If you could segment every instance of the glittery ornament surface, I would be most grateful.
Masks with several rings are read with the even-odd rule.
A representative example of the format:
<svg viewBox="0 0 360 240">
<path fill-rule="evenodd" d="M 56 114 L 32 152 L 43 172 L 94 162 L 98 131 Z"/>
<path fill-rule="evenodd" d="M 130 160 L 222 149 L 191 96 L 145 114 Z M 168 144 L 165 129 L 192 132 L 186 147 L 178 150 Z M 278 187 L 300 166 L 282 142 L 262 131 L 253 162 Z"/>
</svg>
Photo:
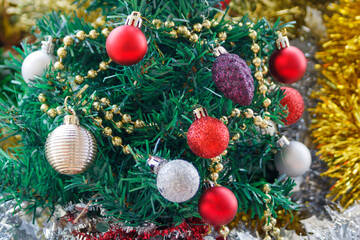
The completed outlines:
<svg viewBox="0 0 360 240">
<path fill-rule="evenodd" d="M 162 196 L 168 200 L 174 202 L 183 202 L 187 201 L 193 197 L 196 193 L 198 189 L 200 181 L 199 175 L 195 167 L 190 163 L 186 161 L 182 160 L 173 160 L 161 166 L 157 176 L 157 187 Z"/>
<path fill-rule="evenodd" d="M 187 136 L 188 144 L 193 153 L 200 157 L 205 158 L 211 158 L 215 157 L 219 155 L 227 148 L 229 141 L 229 132 L 225 124 L 218 119 L 211 117 L 203 117 L 193 122 L 193 123 L 190 127 Z"/>
<path fill-rule="evenodd" d="M 288 87 L 282 87 L 281 90 L 285 90 L 285 97 L 280 101 L 281 105 L 285 106 L 285 104 L 288 108 L 289 113 L 287 117 L 286 116 L 286 121 L 284 120 L 285 125 L 290 125 L 298 121 L 301 117 L 303 113 L 305 105 L 304 106 L 304 101 L 300 93 L 295 89 Z"/>
<path fill-rule="evenodd" d="M 251 104 L 254 94 L 254 81 L 250 69 L 244 60 L 237 55 L 228 53 L 219 56 L 214 63 L 212 68 L 212 72 L 213 80 L 220 91 L 223 92 L 226 97 L 230 99 L 234 102 L 243 106 Z"/>
</svg>

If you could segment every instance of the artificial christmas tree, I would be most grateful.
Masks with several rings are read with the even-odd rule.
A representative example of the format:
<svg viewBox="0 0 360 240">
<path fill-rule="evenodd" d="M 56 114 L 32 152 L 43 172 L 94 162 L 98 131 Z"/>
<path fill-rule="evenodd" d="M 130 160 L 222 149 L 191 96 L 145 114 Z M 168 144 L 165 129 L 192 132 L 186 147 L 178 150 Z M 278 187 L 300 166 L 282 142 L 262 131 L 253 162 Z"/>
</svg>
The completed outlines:
<svg viewBox="0 0 360 240">
<path fill-rule="evenodd" d="M 277 174 L 274 168 L 274 154 L 279 148 L 280 135 L 266 133 L 270 123 L 281 124 L 286 115 L 286 107 L 279 103 L 285 94 L 272 80 L 268 72 L 267 61 L 274 50 L 278 32 L 288 25 L 277 22 L 272 26 L 264 19 L 254 23 L 245 17 L 239 22 L 216 19 L 219 1 L 184 0 L 176 1 L 94 1 L 89 10 L 101 8 L 108 20 L 104 26 L 96 28 L 76 17 L 64 16 L 54 13 L 38 20 L 36 35 L 40 42 L 24 46 L 24 52 L 18 50 L 23 58 L 39 48 L 39 43 L 51 36 L 57 62 L 47 66 L 41 74 L 34 75 L 26 82 L 19 73 L 23 62 L 14 59 L 6 64 L 18 72 L 9 88 L 16 96 L 16 101 L 1 100 L 1 126 L 6 127 L 11 135 L 21 135 L 21 145 L 11 150 L 12 156 L 3 153 L 0 160 L 3 200 L 16 199 L 19 203 L 28 202 L 27 210 L 49 209 L 60 237 L 101 235 L 101 239 L 135 239 L 148 239 L 152 236 L 177 234 L 188 239 L 200 239 L 207 232 L 205 222 L 199 221 L 198 203 L 199 199 L 209 186 L 228 189 L 236 198 L 238 211 L 269 217 L 276 217 L 275 209 L 293 210 L 297 206 L 288 199 L 294 183 L 291 179 L 281 182 L 276 180 Z M 216 50 L 219 46 L 238 56 L 232 66 L 245 66 L 244 72 L 254 76 L 236 77 L 250 86 L 237 94 L 248 94 L 240 104 L 230 99 L 215 85 L 212 74 L 219 74 L 227 65 L 225 60 L 214 69 L 213 63 L 226 52 Z M 89 164 L 80 171 L 66 175 L 56 172 L 44 157 L 51 152 L 61 164 L 76 164 L 77 155 L 89 159 Z M 125 47 L 116 42 L 119 29 L 128 17 L 136 15 L 136 19 L 127 23 L 123 31 L 131 27 L 139 35 L 143 34 L 147 42 L 122 38 Z M 74 129 L 56 139 L 52 133 L 61 125 L 64 118 L 68 119 L 77 115 L 77 119 L 70 124 Z M 233 71 L 221 73 L 223 81 L 236 79 Z M 219 232 L 224 238 L 228 233 L 228 228 L 221 226 Z M 141 30 L 134 26 L 141 18 L 143 25 Z M 221 224 L 225 224 L 235 214 L 231 212 Z M 268 225 L 265 233 L 278 232 Z M 75 204 L 81 202 L 90 203 L 81 208 Z M 125 57 L 132 52 L 137 55 L 130 59 Z M 180 160 L 154 161 L 160 159 L 182 159 Z M 74 225 L 63 224 L 64 219 Z M 80 215 L 75 209 L 82 209 Z M 129 49 L 137 46 L 142 49 Z M 266 185 L 266 192 L 261 190 Z"/>
</svg>

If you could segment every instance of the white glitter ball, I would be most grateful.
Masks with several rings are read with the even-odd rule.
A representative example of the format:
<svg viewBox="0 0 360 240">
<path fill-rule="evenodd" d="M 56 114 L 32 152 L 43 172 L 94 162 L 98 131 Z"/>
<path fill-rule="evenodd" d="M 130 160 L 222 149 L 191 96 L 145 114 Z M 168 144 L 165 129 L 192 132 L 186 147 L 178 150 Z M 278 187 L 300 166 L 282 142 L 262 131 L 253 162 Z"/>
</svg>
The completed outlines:
<svg viewBox="0 0 360 240">
<path fill-rule="evenodd" d="M 199 187 L 200 179 L 199 175 L 196 168 L 190 163 L 186 161 L 182 160 L 173 160 L 161 166 L 157 176 L 157 187 L 162 196 L 168 200 L 174 202 L 184 202 L 192 198 L 196 193 Z"/>
</svg>

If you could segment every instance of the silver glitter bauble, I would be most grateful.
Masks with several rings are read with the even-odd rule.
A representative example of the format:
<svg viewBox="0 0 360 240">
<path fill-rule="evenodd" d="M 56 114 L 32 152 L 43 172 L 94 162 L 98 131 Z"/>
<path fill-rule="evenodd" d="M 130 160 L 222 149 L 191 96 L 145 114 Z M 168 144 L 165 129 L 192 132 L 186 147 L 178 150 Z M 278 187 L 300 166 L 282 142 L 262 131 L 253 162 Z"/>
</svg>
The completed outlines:
<svg viewBox="0 0 360 240">
<path fill-rule="evenodd" d="M 289 145 L 287 145 L 282 149 L 275 155 L 275 165 L 280 174 L 285 174 L 290 177 L 297 177 L 302 175 L 309 170 L 312 162 L 311 154 L 309 150 L 303 143 L 296 141 L 291 141 Z"/>
<path fill-rule="evenodd" d="M 96 141 L 93 135 L 87 130 L 79 125 L 79 121 L 77 117 L 72 115 L 67 115 L 64 119 L 64 124 L 58 127 L 52 132 L 49 135 L 46 141 L 45 148 L 45 154 L 48 161 L 55 170 L 62 174 L 70 175 L 82 173 L 90 166 L 96 157 L 97 149 Z"/>
<path fill-rule="evenodd" d="M 196 193 L 199 187 L 200 179 L 199 175 L 195 167 L 190 163 L 186 161 L 182 160 L 174 160 L 164 164 L 160 166 L 157 177 L 157 187 L 162 196 L 168 200 L 174 202 L 184 202 L 192 198 Z"/>
</svg>

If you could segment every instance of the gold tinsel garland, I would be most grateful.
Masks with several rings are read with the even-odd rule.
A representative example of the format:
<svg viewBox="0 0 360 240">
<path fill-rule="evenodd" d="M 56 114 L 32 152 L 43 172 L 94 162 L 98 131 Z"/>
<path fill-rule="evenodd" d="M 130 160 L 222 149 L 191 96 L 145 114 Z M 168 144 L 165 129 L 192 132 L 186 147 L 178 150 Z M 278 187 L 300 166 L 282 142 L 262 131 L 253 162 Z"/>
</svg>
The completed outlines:
<svg viewBox="0 0 360 240">
<path fill-rule="evenodd" d="M 328 29 L 328 40 L 322 44 L 323 50 L 315 55 L 323 63 L 317 66 L 321 71 L 323 77 L 318 79 L 318 83 L 321 87 L 318 91 L 313 93 L 312 97 L 320 100 L 317 106 L 311 110 L 316 116 L 312 122 L 312 135 L 315 141 L 318 145 L 318 153 L 327 164 L 329 169 L 322 175 L 338 179 L 328 196 L 335 200 L 339 200 L 343 207 L 348 207 L 360 198 L 360 102 L 359 98 L 360 86 L 360 0 L 340 0 L 339 4 L 332 4 L 327 8 L 335 13 L 330 17 L 324 15 L 324 20 Z"/>
<path fill-rule="evenodd" d="M 92 22 L 96 25 L 102 25 L 105 21 L 105 17 L 100 17 L 101 13 L 100 10 L 89 13 L 86 12 L 86 6 L 79 7 L 72 4 L 74 0 L 59 0 L 55 1 L 49 0 L 0 0 L 0 46 L 4 46 L 5 48 L 9 48 L 13 45 L 17 45 L 28 33 L 35 23 L 35 18 L 41 18 L 44 14 L 53 10 L 69 14 L 75 12 L 80 17 L 84 17 L 87 22 Z"/>
<path fill-rule="evenodd" d="M 268 20 L 275 21 L 279 18 L 284 22 L 296 21 L 295 28 L 288 28 L 289 36 L 293 38 L 299 35 L 300 31 L 298 30 L 305 26 L 313 30 L 313 34 L 317 34 L 319 37 L 323 37 L 322 33 L 324 29 L 319 29 L 320 25 L 318 21 L 322 18 L 315 20 L 317 14 L 320 16 L 322 11 L 325 10 L 327 4 L 335 1 L 331 0 L 274 0 L 232 0 L 229 5 L 230 5 L 229 15 L 234 17 L 248 15 L 253 20 L 260 19 L 266 17 Z"/>
</svg>

